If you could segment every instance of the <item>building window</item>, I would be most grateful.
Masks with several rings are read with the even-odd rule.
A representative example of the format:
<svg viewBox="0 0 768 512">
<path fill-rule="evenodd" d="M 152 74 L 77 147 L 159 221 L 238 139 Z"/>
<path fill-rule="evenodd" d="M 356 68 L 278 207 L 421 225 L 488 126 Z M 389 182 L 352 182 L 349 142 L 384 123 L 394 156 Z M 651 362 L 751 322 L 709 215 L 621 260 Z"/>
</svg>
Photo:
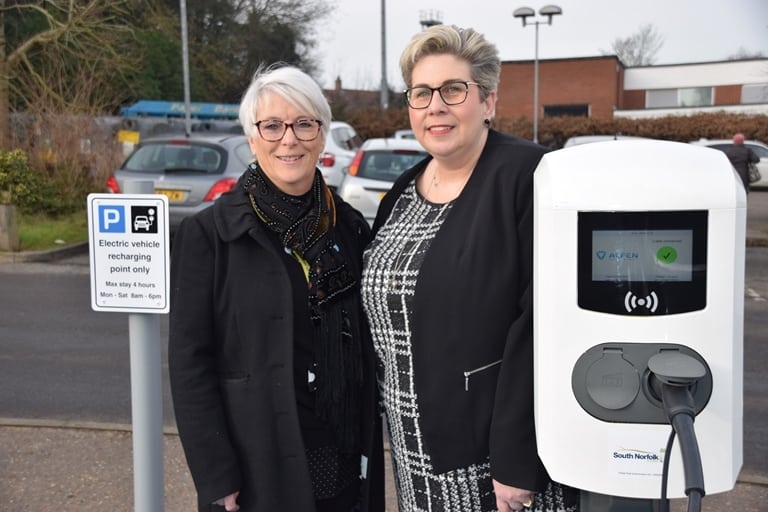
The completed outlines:
<svg viewBox="0 0 768 512">
<path fill-rule="evenodd" d="M 544 117 L 556 117 L 560 116 L 581 117 L 589 117 L 589 104 L 574 104 L 572 105 L 554 105 L 544 106 Z"/>
<path fill-rule="evenodd" d="M 768 83 L 764 83 L 762 84 L 750 84 L 742 86 L 741 101 L 742 104 L 768 103 Z"/>
<path fill-rule="evenodd" d="M 646 108 L 652 108 L 677 107 L 677 89 L 662 89 L 660 90 L 650 90 L 646 91 Z"/>
<path fill-rule="evenodd" d="M 696 87 L 694 88 L 666 89 L 650 90 L 646 91 L 646 108 L 666 108 L 708 106 L 712 105 L 712 87 Z"/>
<path fill-rule="evenodd" d="M 684 107 L 712 106 L 712 87 L 698 87 L 696 88 L 686 88 L 678 90 L 679 106 Z"/>
</svg>

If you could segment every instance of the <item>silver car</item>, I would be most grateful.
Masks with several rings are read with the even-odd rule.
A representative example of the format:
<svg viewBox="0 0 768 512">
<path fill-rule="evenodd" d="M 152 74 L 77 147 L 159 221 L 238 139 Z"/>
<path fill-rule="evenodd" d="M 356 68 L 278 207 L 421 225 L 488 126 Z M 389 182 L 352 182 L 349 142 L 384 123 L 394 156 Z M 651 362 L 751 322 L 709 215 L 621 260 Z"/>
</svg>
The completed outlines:
<svg viewBox="0 0 768 512">
<path fill-rule="evenodd" d="M 373 222 L 381 199 L 403 172 L 421 162 L 428 154 L 416 139 L 398 138 L 376 138 L 365 141 L 349 166 L 346 172 L 339 191 L 340 196 L 363 214 L 369 223 Z"/>
<path fill-rule="evenodd" d="M 107 187 L 113 193 L 125 192 L 126 182 L 130 180 L 153 180 L 154 192 L 169 197 L 169 229 L 172 234 L 185 216 L 189 216 L 209 206 L 223 193 L 232 189 L 248 164 L 254 159 L 244 135 L 201 133 L 197 132 L 188 138 L 181 134 L 172 134 L 144 139 L 140 143 L 108 180 Z"/>
</svg>

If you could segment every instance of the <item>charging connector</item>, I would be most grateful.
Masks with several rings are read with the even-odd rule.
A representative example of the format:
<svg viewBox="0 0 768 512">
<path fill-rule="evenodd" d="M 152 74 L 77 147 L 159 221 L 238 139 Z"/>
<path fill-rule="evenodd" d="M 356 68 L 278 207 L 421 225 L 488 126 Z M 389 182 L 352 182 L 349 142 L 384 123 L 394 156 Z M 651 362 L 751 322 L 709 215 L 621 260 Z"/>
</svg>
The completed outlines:
<svg viewBox="0 0 768 512">
<path fill-rule="evenodd" d="M 664 411 L 678 438 L 683 462 L 685 485 L 685 492 L 689 499 L 688 512 L 700 512 L 702 499 L 705 493 L 702 463 L 694 428 L 694 423 L 696 412 L 692 390 L 696 383 L 707 375 L 707 368 L 700 362 L 692 357 L 677 351 L 662 351 L 649 359 L 648 366 L 651 373 L 650 385 L 653 390 L 661 399 Z M 662 476 L 665 481 L 668 475 Z M 665 502 L 665 495 L 661 500 Z"/>
</svg>

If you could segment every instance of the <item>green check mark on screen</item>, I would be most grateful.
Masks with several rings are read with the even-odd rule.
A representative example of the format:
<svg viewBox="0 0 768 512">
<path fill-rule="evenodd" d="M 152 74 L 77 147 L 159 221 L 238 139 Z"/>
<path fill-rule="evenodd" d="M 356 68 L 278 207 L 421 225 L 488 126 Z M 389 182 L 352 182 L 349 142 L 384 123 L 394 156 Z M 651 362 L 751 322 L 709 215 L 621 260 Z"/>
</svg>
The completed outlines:
<svg viewBox="0 0 768 512">
<path fill-rule="evenodd" d="M 664 246 L 659 248 L 657 252 L 657 259 L 660 263 L 664 263 L 669 264 L 675 262 L 678 256 L 678 254 L 675 248 L 668 246 Z"/>
</svg>

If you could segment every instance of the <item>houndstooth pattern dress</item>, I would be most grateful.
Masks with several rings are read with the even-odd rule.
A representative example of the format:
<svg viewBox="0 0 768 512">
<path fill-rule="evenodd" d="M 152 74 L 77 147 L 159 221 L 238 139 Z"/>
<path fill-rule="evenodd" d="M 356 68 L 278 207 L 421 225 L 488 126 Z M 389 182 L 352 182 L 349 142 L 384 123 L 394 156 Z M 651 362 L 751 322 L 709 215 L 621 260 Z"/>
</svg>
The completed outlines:
<svg viewBox="0 0 768 512">
<path fill-rule="evenodd" d="M 371 326 L 379 366 L 378 377 L 389 435 L 400 511 L 419 512 L 453 511 L 458 512 L 488 512 L 497 510 L 493 493 L 489 462 L 440 474 L 434 472 L 429 455 L 425 449 L 420 429 L 418 404 L 414 387 L 410 324 L 416 279 L 425 254 L 451 208 L 452 203 L 436 204 L 427 202 L 416 193 L 415 186 L 411 184 L 397 202 L 388 222 L 379 232 L 365 254 L 365 268 L 362 284 L 363 301 Z"/>
<path fill-rule="evenodd" d="M 364 254 L 364 270 L 361 287 L 363 304 L 369 320 L 378 362 L 377 376 L 388 430 L 399 509 L 404 512 L 497 512 L 489 460 L 438 475 L 434 470 L 420 430 L 417 396 L 414 385 L 410 329 L 416 280 L 426 253 L 454 203 L 434 204 L 422 199 L 411 182 L 397 201 L 388 220 Z M 561 489 L 549 485 L 546 491 L 536 495 L 532 511 L 564 511 Z"/>
</svg>

